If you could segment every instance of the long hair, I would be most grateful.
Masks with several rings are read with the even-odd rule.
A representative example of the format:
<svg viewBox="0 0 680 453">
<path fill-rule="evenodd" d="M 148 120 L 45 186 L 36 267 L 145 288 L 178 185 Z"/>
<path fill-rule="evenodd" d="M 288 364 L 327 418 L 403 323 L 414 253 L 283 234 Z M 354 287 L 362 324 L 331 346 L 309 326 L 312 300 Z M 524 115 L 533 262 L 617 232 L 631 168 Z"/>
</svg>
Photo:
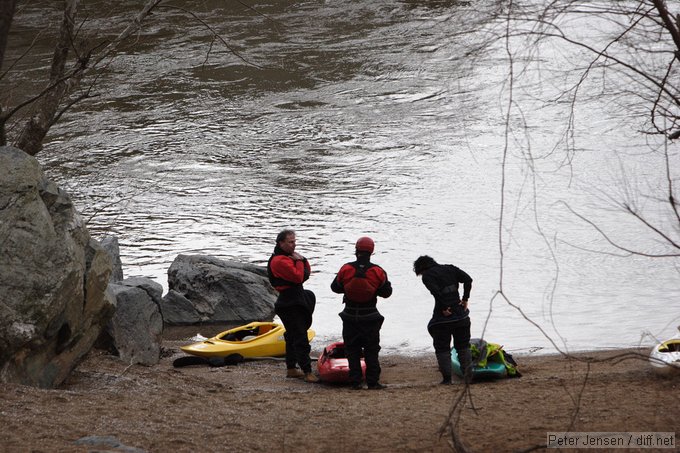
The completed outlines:
<svg viewBox="0 0 680 453">
<path fill-rule="evenodd" d="M 413 269 L 416 275 L 421 275 L 423 271 L 429 268 L 438 264 L 432 257 L 425 255 L 419 257 L 414 261 L 413 265 Z"/>
</svg>

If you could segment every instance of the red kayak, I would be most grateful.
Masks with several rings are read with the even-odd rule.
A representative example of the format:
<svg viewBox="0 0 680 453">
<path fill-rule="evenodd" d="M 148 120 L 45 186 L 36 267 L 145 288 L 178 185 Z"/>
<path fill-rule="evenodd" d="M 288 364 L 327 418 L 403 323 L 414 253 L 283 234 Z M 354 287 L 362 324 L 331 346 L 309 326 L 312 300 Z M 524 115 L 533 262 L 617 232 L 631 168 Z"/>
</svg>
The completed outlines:
<svg viewBox="0 0 680 453">
<path fill-rule="evenodd" d="M 335 383 L 349 383 L 349 369 L 348 360 L 346 356 L 344 342 L 335 342 L 325 347 L 318 360 L 317 365 L 318 373 L 322 382 Z M 362 356 L 361 361 L 362 373 L 365 378 L 365 371 L 366 365 Z"/>
</svg>

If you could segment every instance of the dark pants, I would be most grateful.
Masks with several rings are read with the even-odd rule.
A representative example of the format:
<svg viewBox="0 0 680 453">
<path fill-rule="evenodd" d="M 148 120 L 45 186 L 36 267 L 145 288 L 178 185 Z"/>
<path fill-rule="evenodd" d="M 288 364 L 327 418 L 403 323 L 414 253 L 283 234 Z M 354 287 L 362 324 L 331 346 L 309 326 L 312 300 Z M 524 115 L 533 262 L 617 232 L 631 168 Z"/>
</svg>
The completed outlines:
<svg viewBox="0 0 680 453">
<path fill-rule="evenodd" d="M 459 358 L 460 367 L 464 374 L 466 383 L 470 381 L 471 377 L 470 336 L 470 329 L 471 323 L 469 317 L 462 320 L 451 322 L 432 325 L 427 328 L 433 339 L 433 344 L 440 371 L 444 381 L 450 381 L 452 372 L 451 357 L 451 339 L 453 338 L 454 347 Z"/>
<path fill-rule="evenodd" d="M 451 348 L 451 340 L 453 337 L 453 343 L 457 353 L 465 349 L 469 349 L 470 345 L 470 331 L 471 323 L 469 317 L 458 321 L 446 323 L 436 324 L 428 327 L 428 330 L 433 339 L 433 344 L 436 354 L 445 352 L 450 354 Z"/>
<path fill-rule="evenodd" d="M 373 385 L 379 382 L 381 370 L 379 362 L 380 340 L 380 330 L 384 320 L 382 316 L 378 314 L 374 319 L 366 320 L 360 320 L 357 318 L 343 318 L 343 339 L 350 369 L 349 374 L 351 383 L 356 384 L 361 383 L 362 379 L 361 357 L 363 351 L 366 367 L 366 381 L 368 385 Z"/>
<path fill-rule="evenodd" d="M 286 347 L 286 364 L 288 369 L 295 368 L 298 364 L 304 373 L 308 373 L 312 372 L 310 356 L 311 347 L 310 346 L 307 332 L 312 323 L 312 314 L 307 308 L 300 305 L 293 305 L 284 307 L 275 307 L 275 311 L 281 320 L 286 330 L 284 336 Z"/>
</svg>

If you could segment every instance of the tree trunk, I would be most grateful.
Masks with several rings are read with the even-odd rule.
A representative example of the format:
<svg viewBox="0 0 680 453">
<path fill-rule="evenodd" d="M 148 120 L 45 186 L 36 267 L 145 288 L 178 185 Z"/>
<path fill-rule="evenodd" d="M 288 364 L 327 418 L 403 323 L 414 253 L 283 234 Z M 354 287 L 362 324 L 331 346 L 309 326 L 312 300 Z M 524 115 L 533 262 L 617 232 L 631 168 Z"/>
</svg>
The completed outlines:
<svg viewBox="0 0 680 453">
<path fill-rule="evenodd" d="M 16 0 L 0 0 L 0 67 L 2 67 L 4 60 L 4 54 L 8 40 L 8 36 L 15 10 L 16 4 Z M 2 110 L 2 106 L 0 106 L 0 146 L 6 145 L 5 120 Z"/>
<path fill-rule="evenodd" d="M 16 142 L 15 146 L 30 155 L 36 155 L 42 147 L 42 141 L 53 123 L 62 100 L 68 91 L 68 82 L 65 71 L 69 51 L 73 40 L 74 18 L 77 7 L 78 0 L 67 0 L 65 7 L 63 19 L 58 40 L 56 44 L 51 67 L 49 84 L 51 88 L 40 100 L 35 107 L 35 113 L 31 118 Z"/>
<path fill-rule="evenodd" d="M 7 44 L 8 36 L 16 5 L 16 0 L 0 0 L 0 68 L 4 60 L 4 54 Z"/>
</svg>

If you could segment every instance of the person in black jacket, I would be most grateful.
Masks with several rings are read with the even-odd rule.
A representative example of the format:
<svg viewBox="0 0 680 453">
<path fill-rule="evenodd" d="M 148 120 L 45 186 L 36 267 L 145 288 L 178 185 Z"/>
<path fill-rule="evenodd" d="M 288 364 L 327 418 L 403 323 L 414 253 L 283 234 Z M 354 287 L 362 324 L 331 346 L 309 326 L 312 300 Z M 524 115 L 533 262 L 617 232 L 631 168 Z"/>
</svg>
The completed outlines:
<svg viewBox="0 0 680 453">
<path fill-rule="evenodd" d="M 435 303 L 432 317 L 428 324 L 428 331 L 432 337 L 437 360 L 442 377 L 442 384 L 450 384 L 452 375 L 451 348 L 451 341 L 452 337 L 459 360 L 465 383 L 470 383 L 472 376 L 472 363 L 470 349 L 470 322 L 468 306 L 468 302 L 472 285 L 472 279 L 467 273 L 455 266 L 446 264 L 442 266 L 429 256 L 424 255 L 415 260 L 413 267 L 415 274 L 422 277 L 422 282 L 434 297 Z M 459 291 L 459 284 L 463 284 L 463 293 L 461 298 Z"/>
<path fill-rule="evenodd" d="M 366 367 L 366 382 L 368 389 L 379 390 L 387 387 L 379 382 L 381 370 L 379 362 L 380 340 L 380 332 L 384 319 L 377 309 L 377 297 L 389 298 L 392 293 L 392 287 L 385 271 L 378 265 L 371 262 L 370 258 L 374 250 L 374 241 L 368 237 L 360 237 L 355 244 L 356 261 L 344 264 L 339 271 L 331 284 L 332 292 L 344 294 L 343 301 L 345 308 L 339 315 L 344 323 L 342 333 L 349 364 L 349 375 L 353 390 L 362 390 L 361 354 L 364 355 Z"/>
</svg>

